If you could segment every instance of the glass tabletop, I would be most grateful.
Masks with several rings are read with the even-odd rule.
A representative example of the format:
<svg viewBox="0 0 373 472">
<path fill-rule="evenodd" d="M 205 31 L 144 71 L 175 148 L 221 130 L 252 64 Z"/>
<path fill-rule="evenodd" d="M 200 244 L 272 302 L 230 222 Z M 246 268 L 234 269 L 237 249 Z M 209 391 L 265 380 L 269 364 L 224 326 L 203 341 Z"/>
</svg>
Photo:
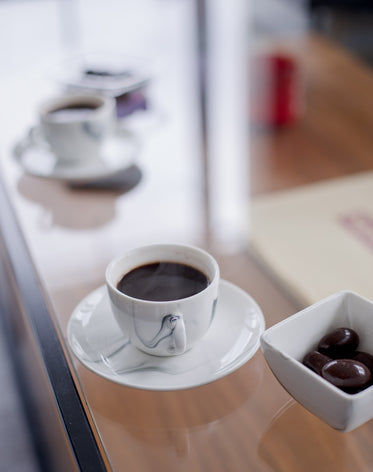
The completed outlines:
<svg viewBox="0 0 373 472">
<path fill-rule="evenodd" d="M 77 412 L 85 417 L 87 430 L 74 430 L 77 435 L 88 435 L 97 448 L 90 464 L 98 470 L 153 470 L 277 471 L 348 470 L 358 462 L 361 471 L 370 469 L 373 459 L 368 445 L 373 433 L 371 422 L 346 435 L 336 432 L 295 402 L 273 377 L 257 344 L 249 359 L 215 379 L 185 388 L 166 391 L 138 388 L 99 374 L 100 368 L 79 361 L 68 341 L 67 326 L 76 307 L 103 286 L 106 266 L 114 257 L 136 246 L 162 242 L 179 242 L 199 246 L 211 252 L 219 263 L 222 278 L 236 288 L 225 297 L 230 307 L 238 306 L 235 289 L 246 291 L 262 310 L 267 328 L 297 311 L 304 303 L 280 282 L 251 246 L 251 202 L 256 196 L 336 176 L 373 168 L 372 159 L 336 164 L 332 152 L 326 161 L 323 149 L 331 149 L 323 136 L 317 141 L 311 133 L 330 102 L 321 100 L 334 89 L 327 66 L 333 61 L 368 84 L 368 72 L 353 59 L 324 39 L 314 38 L 303 31 L 294 55 L 304 47 L 300 68 L 311 79 L 306 94 L 313 97 L 292 126 L 282 128 L 250 122 L 249 105 L 249 55 L 254 42 L 250 7 L 243 1 L 236 1 L 234 8 L 226 2 L 144 0 L 124 3 L 112 0 L 108 2 L 7 2 L 0 6 L 0 36 L 10 44 L 3 61 L 7 66 L 1 80 L 2 126 L 1 163 L 3 186 L 10 200 L 2 224 L 6 248 L 17 267 L 12 285 L 21 300 L 25 297 L 44 303 L 42 312 L 33 317 L 34 328 L 48 318 L 48 329 L 54 330 L 53 342 L 61 348 L 56 355 L 72 381 L 65 388 L 76 389 Z M 14 157 L 14 147 L 28 139 L 30 129 L 38 126 L 38 106 L 44 99 L 72 87 L 61 70 L 81 64 L 93 52 L 142 64 L 139 88 L 130 92 L 137 106 L 129 111 L 117 97 L 119 125 L 137 141 L 135 161 L 114 175 L 78 184 L 58 178 L 32 175 Z M 310 161 L 296 159 L 292 150 L 305 145 Z M 228 354 L 238 360 L 240 345 L 232 343 Z M 22 269 L 36 278 L 22 283 Z M 77 454 L 83 444 L 70 438 Z M 49 336 L 41 331 L 34 334 L 39 341 Z M 59 385 L 59 401 L 63 404 L 63 386 Z M 327 134 L 334 143 L 337 135 Z M 29 260 L 24 266 L 20 256 Z M 59 366 L 47 364 L 52 371 Z"/>
</svg>

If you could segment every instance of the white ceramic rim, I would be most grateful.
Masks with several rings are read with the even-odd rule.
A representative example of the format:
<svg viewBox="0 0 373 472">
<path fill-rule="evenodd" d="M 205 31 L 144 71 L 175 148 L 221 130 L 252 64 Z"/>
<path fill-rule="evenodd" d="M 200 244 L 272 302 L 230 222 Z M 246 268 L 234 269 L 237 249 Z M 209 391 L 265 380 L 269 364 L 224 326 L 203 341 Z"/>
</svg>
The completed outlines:
<svg viewBox="0 0 373 472">
<path fill-rule="evenodd" d="M 163 305 L 172 305 L 182 300 L 191 300 L 204 295 L 208 291 L 212 289 L 219 283 L 220 276 L 220 272 L 218 264 L 211 254 L 204 250 L 194 246 L 182 244 L 166 243 L 138 247 L 131 250 L 112 260 L 107 267 L 105 274 L 106 283 L 116 294 L 125 299 L 134 301 L 140 303 L 152 305 L 156 304 Z M 161 259 L 155 256 L 145 258 L 145 255 L 141 257 L 142 261 L 136 264 L 132 264 L 125 270 L 119 271 L 121 275 L 114 276 L 113 273 L 118 265 L 125 259 L 138 254 L 157 251 L 176 250 L 187 252 L 203 258 L 206 263 L 205 268 L 208 264 L 213 274 L 211 278 L 207 273 L 206 269 L 198 267 L 192 263 L 190 263 L 191 266 L 203 272 L 209 279 L 210 283 L 205 289 L 187 298 L 167 301 L 159 301 L 143 300 L 129 296 L 118 290 L 116 286 L 120 279 L 125 274 L 139 266 L 155 262 L 159 262 L 161 260 L 169 262 L 179 262 L 187 264 L 185 260 L 171 255 Z"/>
</svg>

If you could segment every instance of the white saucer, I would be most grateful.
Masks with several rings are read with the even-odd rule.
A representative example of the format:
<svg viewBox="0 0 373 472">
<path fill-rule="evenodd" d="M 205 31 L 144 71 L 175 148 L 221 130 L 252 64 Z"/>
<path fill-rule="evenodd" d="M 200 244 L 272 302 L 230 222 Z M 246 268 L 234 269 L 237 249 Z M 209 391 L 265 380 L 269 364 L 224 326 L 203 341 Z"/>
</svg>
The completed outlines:
<svg viewBox="0 0 373 472">
<path fill-rule="evenodd" d="M 251 358 L 257 352 L 260 337 L 265 327 L 264 317 L 257 303 L 245 292 L 229 282 L 222 280 L 220 284 L 218 304 L 214 321 L 208 332 L 196 346 L 184 354 L 172 357 L 157 357 L 143 353 L 133 346 L 122 334 L 112 314 L 105 286 L 98 288 L 81 301 L 73 312 L 68 325 L 67 334 L 69 343 L 77 358 L 87 367 L 100 376 L 120 384 L 132 387 L 150 390 L 176 390 L 189 388 L 212 382 L 236 370 Z"/>
<path fill-rule="evenodd" d="M 63 181 L 74 184 L 92 182 L 111 177 L 133 165 L 139 149 L 139 144 L 133 133 L 118 126 L 115 131 L 105 142 L 102 148 L 102 153 L 97 159 L 82 163 L 77 164 L 59 163 L 55 155 L 43 138 L 41 131 L 39 127 L 31 128 L 27 136 L 20 140 L 14 148 L 14 156 L 16 160 L 26 173 L 34 176 Z"/>
</svg>

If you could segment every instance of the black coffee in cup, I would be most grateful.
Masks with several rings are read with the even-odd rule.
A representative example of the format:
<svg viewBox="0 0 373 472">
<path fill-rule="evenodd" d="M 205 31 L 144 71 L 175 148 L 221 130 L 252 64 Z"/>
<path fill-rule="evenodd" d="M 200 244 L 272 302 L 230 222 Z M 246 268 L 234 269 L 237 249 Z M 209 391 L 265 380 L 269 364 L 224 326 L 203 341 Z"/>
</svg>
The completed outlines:
<svg viewBox="0 0 373 472">
<path fill-rule="evenodd" d="M 83 119 L 93 111 L 97 109 L 99 106 L 91 103 L 85 103 L 75 103 L 70 105 L 57 108 L 53 109 L 49 111 L 48 115 L 51 121 L 58 122 L 62 122 L 74 120 L 79 120 Z"/>
<path fill-rule="evenodd" d="M 205 289 L 209 284 L 209 280 L 205 274 L 193 267 L 182 263 L 166 262 L 156 262 L 137 267 L 124 275 L 117 284 L 117 288 L 123 293 L 134 298 L 149 301 L 169 301 L 181 299 L 189 297 L 198 293 Z"/>
</svg>

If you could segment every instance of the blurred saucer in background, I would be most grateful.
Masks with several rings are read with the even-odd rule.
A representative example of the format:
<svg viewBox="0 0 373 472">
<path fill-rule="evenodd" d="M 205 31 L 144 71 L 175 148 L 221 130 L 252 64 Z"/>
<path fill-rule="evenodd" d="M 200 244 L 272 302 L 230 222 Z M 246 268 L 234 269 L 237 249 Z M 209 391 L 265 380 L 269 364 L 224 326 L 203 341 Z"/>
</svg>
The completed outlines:
<svg viewBox="0 0 373 472">
<path fill-rule="evenodd" d="M 101 153 L 98 159 L 77 163 L 61 163 L 45 141 L 39 128 L 37 127 L 31 129 L 28 134 L 15 145 L 13 152 L 14 158 L 27 174 L 39 177 L 58 180 L 71 184 L 86 184 L 114 177 L 133 165 L 139 152 L 140 146 L 139 141 L 134 134 L 118 126 L 113 134 L 103 144 Z"/>
</svg>

